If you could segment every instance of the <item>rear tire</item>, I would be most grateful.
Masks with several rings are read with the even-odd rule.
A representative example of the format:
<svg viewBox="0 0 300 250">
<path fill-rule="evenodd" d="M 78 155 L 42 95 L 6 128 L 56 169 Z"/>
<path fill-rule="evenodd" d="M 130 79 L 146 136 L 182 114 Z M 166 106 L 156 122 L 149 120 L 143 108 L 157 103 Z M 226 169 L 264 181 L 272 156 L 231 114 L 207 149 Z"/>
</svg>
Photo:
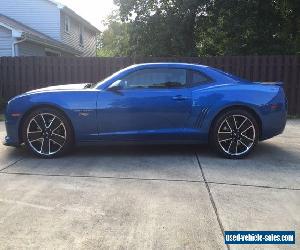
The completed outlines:
<svg viewBox="0 0 300 250">
<path fill-rule="evenodd" d="M 32 112 L 26 117 L 22 127 L 22 134 L 24 142 L 28 150 L 35 155 L 41 158 L 52 158 L 60 156 L 65 154 L 71 149 L 73 142 L 73 137 L 72 128 L 69 121 L 62 112 L 53 108 L 47 107 L 43 107 L 37 109 Z"/>
<path fill-rule="evenodd" d="M 232 110 L 226 111 L 218 116 L 213 126 L 212 130 L 211 139 L 211 143 L 218 153 L 227 158 L 236 159 L 240 159 L 245 157 L 252 152 L 258 141 L 259 135 L 259 129 L 257 121 L 251 113 L 245 110 L 241 109 Z"/>
</svg>

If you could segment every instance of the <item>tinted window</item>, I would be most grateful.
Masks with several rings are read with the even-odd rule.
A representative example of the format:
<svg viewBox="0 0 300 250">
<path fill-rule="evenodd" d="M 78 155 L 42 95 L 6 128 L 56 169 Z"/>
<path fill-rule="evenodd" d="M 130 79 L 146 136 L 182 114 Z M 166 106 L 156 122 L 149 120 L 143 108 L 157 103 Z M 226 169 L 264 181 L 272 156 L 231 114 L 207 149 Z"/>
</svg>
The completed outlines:
<svg viewBox="0 0 300 250">
<path fill-rule="evenodd" d="M 211 82 L 212 80 L 212 79 L 205 75 L 200 72 L 194 71 L 192 71 L 190 72 L 191 76 L 191 85 L 195 85 L 205 83 Z"/>
<path fill-rule="evenodd" d="M 185 86 L 187 81 L 187 75 L 186 70 L 182 69 L 146 69 L 142 70 L 139 70 L 127 76 L 123 79 L 123 84 L 124 88 L 179 88 Z"/>
</svg>

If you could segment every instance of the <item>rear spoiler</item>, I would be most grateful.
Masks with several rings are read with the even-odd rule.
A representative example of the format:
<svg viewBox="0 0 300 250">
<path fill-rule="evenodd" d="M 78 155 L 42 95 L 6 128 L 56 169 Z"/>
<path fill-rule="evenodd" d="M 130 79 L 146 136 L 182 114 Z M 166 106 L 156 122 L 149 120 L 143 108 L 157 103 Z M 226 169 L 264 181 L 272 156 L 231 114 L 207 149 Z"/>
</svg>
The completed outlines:
<svg viewBox="0 0 300 250">
<path fill-rule="evenodd" d="M 283 87 L 284 83 L 282 82 L 254 82 L 254 83 L 266 85 L 275 85 Z"/>
</svg>

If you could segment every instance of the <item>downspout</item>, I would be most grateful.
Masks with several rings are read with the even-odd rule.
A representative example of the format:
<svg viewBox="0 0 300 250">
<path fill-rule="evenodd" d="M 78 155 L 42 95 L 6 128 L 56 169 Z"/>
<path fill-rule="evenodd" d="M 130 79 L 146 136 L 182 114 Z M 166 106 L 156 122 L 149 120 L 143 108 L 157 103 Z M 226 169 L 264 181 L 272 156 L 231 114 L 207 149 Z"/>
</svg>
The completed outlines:
<svg viewBox="0 0 300 250">
<path fill-rule="evenodd" d="M 24 36 L 24 38 L 18 41 L 19 40 L 14 41 L 12 44 L 12 56 L 14 57 L 18 56 L 19 52 L 18 54 L 18 50 L 16 50 L 16 45 L 21 43 L 25 41 L 26 41 L 27 38 Z"/>
</svg>

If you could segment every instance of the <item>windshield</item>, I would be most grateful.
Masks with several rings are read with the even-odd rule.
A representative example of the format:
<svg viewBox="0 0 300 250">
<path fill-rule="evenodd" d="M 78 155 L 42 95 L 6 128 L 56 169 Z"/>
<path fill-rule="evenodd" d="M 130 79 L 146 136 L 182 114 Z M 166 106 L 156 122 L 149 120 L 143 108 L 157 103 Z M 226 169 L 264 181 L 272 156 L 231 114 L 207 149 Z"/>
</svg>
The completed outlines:
<svg viewBox="0 0 300 250">
<path fill-rule="evenodd" d="M 117 75 L 121 73 L 121 72 L 125 70 L 126 69 L 121 69 L 123 70 L 120 70 L 111 75 L 100 81 L 95 83 L 89 83 L 85 85 L 85 88 L 94 88 L 100 86 L 109 80 L 113 78 Z"/>
<path fill-rule="evenodd" d="M 103 84 L 108 81 L 112 79 L 124 71 L 125 71 L 129 68 L 126 68 L 122 69 L 116 72 L 102 80 L 96 83 L 95 82 L 94 88 L 95 86 L 97 87 L 101 86 Z"/>
</svg>

